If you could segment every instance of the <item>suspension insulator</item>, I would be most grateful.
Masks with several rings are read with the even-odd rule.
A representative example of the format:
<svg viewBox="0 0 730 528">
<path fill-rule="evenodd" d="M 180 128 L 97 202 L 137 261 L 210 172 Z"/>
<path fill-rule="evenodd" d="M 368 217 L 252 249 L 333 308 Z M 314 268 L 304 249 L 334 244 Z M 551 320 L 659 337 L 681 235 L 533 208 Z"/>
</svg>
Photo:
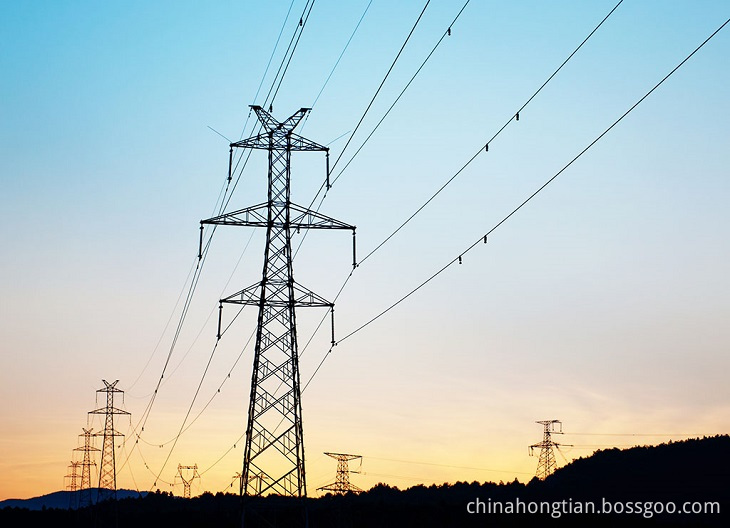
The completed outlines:
<svg viewBox="0 0 730 528">
<path fill-rule="evenodd" d="M 219 316 L 218 323 L 217 340 L 221 340 L 221 332 L 222 312 L 222 303 L 220 303 L 219 306 Z"/>
<path fill-rule="evenodd" d="M 232 179 L 232 164 L 233 152 L 233 148 L 231 145 L 229 152 L 229 161 L 228 176 L 227 181 L 230 183 Z"/>
<path fill-rule="evenodd" d="M 327 150 L 326 153 L 326 188 L 328 191 L 331 187 L 330 178 L 330 167 L 329 150 Z"/>
<path fill-rule="evenodd" d="M 357 266 L 356 253 L 356 232 L 354 228 L 352 233 L 353 237 L 353 268 L 354 270 Z"/>
</svg>

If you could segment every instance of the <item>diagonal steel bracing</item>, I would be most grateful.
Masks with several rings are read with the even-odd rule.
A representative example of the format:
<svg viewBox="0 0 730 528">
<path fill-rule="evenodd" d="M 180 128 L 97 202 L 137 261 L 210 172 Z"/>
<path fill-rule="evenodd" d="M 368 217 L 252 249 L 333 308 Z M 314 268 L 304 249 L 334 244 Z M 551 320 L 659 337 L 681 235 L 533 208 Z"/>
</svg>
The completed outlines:
<svg viewBox="0 0 730 528">
<path fill-rule="evenodd" d="M 328 154 L 327 148 L 292 132 L 309 110 L 303 108 L 281 123 L 259 106 L 252 106 L 264 130 L 256 136 L 231 144 L 230 147 L 268 150 L 268 196 L 266 202 L 201 221 L 201 226 L 205 224 L 261 227 L 267 229 L 262 277 L 261 281 L 221 300 L 221 303 L 258 306 L 257 328 L 240 494 L 253 496 L 273 493 L 287 496 L 306 497 L 306 483 L 299 362 L 297 343 L 296 307 L 326 307 L 332 310 L 334 305 L 296 282 L 293 275 L 291 238 L 293 229 L 345 229 L 353 232 L 353 266 L 355 261 L 354 248 L 355 227 L 292 203 L 290 197 L 291 153 L 297 151 L 322 151 Z"/>
</svg>

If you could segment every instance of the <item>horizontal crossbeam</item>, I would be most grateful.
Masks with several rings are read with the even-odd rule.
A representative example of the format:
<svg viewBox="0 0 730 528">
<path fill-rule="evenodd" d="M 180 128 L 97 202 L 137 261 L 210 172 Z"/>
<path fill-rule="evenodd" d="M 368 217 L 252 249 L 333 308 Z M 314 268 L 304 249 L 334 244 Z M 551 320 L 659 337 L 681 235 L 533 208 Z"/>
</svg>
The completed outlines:
<svg viewBox="0 0 730 528">
<path fill-rule="evenodd" d="M 268 217 L 269 203 L 262 203 L 201 221 L 201 224 L 216 225 L 228 225 L 254 227 L 271 227 L 281 229 L 289 228 L 304 229 L 342 229 L 355 230 L 355 226 L 350 225 L 307 208 L 291 203 L 289 204 L 290 216 L 290 221 L 287 223 L 285 218 L 272 219 L 270 223 Z M 287 204 L 271 204 L 283 207 Z"/>
</svg>

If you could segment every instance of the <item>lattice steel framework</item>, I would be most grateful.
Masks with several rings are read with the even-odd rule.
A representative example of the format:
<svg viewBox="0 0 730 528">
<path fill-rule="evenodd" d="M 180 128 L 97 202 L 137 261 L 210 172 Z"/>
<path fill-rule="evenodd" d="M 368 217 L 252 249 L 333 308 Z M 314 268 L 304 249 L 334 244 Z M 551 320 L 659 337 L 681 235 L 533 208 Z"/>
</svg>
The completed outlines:
<svg viewBox="0 0 730 528">
<path fill-rule="evenodd" d="M 102 490 L 107 490 L 113 493 L 106 493 L 116 497 L 116 483 L 115 450 L 114 438 L 118 436 L 125 436 L 114 429 L 114 415 L 130 415 L 127 411 L 114 407 L 114 398 L 115 394 L 119 394 L 123 396 L 123 391 L 116 387 L 119 380 L 110 383 L 102 379 L 105 387 L 96 391 L 98 396 L 99 392 L 106 394 L 106 406 L 89 412 L 89 414 L 105 415 L 105 422 L 103 434 L 98 433 L 94 436 L 102 436 L 103 438 L 99 476 L 99 484 L 98 501 L 107 498 Z"/>
<path fill-rule="evenodd" d="M 65 477 L 70 480 L 66 487 L 67 491 L 76 492 L 79 488 L 79 478 L 78 469 L 82 463 L 79 462 L 72 461 L 68 467 L 70 472 Z"/>
<path fill-rule="evenodd" d="M 558 420 L 535 421 L 544 426 L 544 434 L 542 442 L 537 443 L 529 446 L 531 456 L 536 448 L 541 448 L 536 473 L 536 478 L 543 480 L 553 473 L 557 467 L 556 460 L 553 448 L 562 445 L 552 441 L 551 434 L 562 434 L 562 423 Z M 555 430 L 556 424 L 559 424 L 559 430 Z"/>
<path fill-rule="evenodd" d="M 189 499 L 191 496 L 191 484 L 195 478 L 200 478 L 200 474 L 198 472 L 198 468 L 197 464 L 184 466 L 179 464 L 178 467 L 178 474 L 184 486 L 184 490 L 183 497 Z"/>
<path fill-rule="evenodd" d="M 96 466 L 96 462 L 91 459 L 92 452 L 97 452 L 100 450 L 93 446 L 93 438 L 96 436 L 92 433 L 93 429 L 82 428 L 83 432 L 79 437 L 84 437 L 84 443 L 83 447 L 78 447 L 73 450 L 83 453 L 83 458 L 81 464 L 82 471 L 81 476 L 79 507 L 83 508 L 91 505 L 91 467 Z"/>
<path fill-rule="evenodd" d="M 79 479 L 78 469 L 82 463 L 75 461 L 71 461 L 69 467 L 69 473 L 64 478 L 69 480 L 66 486 L 66 490 L 71 492 L 69 496 L 69 509 L 76 509 L 78 501 Z"/>
<path fill-rule="evenodd" d="M 230 144 L 231 148 L 268 150 L 268 201 L 200 222 L 204 224 L 231 225 L 267 228 L 261 281 L 221 300 L 221 312 L 223 303 L 258 306 L 258 317 L 240 494 L 253 496 L 274 493 L 287 496 L 306 497 L 306 481 L 303 439 L 299 362 L 297 343 L 295 307 L 326 307 L 333 311 L 335 305 L 294 281 L 291 242 L 292 230 L 309 229 L 345 229 L 353 232 L 353 262 L 355 227 L 292 203 L 290 199 L 290 154 L 295 151 L 324 151 L 329 156 L 328 149 L 292 132 L 310 109 L 303 108 L 281 123 L 259 106 L 251 106 L 264 128 L 261 133 L 253 137 Z"/>
<path fill-rule="evenodd" d="M 349 478 L 350 471 L 349 466 L 350 461 L 358 459 L 362 460 L 362 456 L 358 455 L 325 452 L 324 454 L 336 459 L 338 463 L 335 482 L 322 486 L 317 490 L 328 491 L 338 494 L 343 495 L 349 492 L 356 493 L 361 493 L 363 490 L 350 483 Z"/>
</svg>

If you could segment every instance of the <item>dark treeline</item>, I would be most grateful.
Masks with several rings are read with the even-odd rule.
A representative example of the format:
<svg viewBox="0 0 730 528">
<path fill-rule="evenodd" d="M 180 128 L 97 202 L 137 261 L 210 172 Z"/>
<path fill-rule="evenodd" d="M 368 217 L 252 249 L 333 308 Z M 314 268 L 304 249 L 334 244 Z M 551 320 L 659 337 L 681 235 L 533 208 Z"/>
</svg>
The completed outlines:
<svg viewBox="0 0 730 528">
<path fill-rule="evenodd" d="M 252 499 L 246 503 L 246 527 L 283 526 L 305 526 L 305 518 L 312 528 L 408 527 L 519 526 L 553 525 L 558 526 L 730 526 L 730 436 L 724 435 L 647 447 L 602 450 L 568 464 L 544 481 L 500 483 L 459 482 L 452 484 L 411 487 L 403 490 L 382 483 L 359 495 L 327 496 L 305 501 L 275 497 Z M 39 511 L 11 508 L 0 509 L 0 526 L 85 526 L 156 527 L 160 526 L 233 528 L 241 526 L 241 500 L 237 495 L 205 493 L 191 500 L 157 492 L 144 497 L 103 503 L 80 511 L 50 509 Z M 695 508 L 711 503 L 719 504 L 720 514 L 660 513 L 670 501 L 680 510 L 686 503 L 700 503 Z M 609 503 L 612 510 L 623 507 L 624 513 L 578 514 L 586 501 L 592 501 L 598 510 Z M 544 513 L 525 513 L 530 502 Z"/>
</svg>

